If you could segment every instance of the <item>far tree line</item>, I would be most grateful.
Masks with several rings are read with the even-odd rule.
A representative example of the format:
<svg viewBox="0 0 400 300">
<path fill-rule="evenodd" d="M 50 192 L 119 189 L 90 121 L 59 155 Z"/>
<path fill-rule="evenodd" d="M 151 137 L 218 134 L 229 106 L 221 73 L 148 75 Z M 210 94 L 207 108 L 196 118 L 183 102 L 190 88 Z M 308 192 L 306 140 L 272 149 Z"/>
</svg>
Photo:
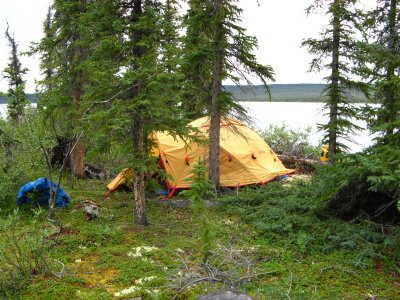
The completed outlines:
<svg viewBox="0 0 400 300">
<path fill-rule="evenodd" d="M 43 29 L 45 37 L 31 47 L 31 54 L 39 54 L 43 79 L 38 84 L 38 108 L 43 114 L 43 122 L 48 122 L 62 136 L 75 137 L 84 132 L 83 139 L 71 141 L 76 144 L 70 156 L 72 173 L 79 178 L 84 177 L 83 165 L 85 152 L 85 142 L 96 140 L 96 146 L 125 145 L 132 156 L 129 166 L 134 169 L 135 223 L 143 225 L 147 224 L 144 197 L 145 173 L 154 167 L 154 159 L 150 156 L 151 142 L 148 137 L 153 130 L 169 131 L 172 135 L 190 138 L 189 121 L 204 115 L 210 116 L 208 175 L 215 188 L 219 191 L 219 145 L 220 119 L 229 114 L 239 118 L 245 118 L 245 111 L 223 87 L 222 82 L 228 78 L 235 83 L 252 84 L 248 76 L 252 74 L 261 79 L 268 93 L 267 81 L 274 81 L 274 71 L 271 66 L 258 63 L 253 51 L 258 47 L 256 38 L 248 35 L 241 25 L 242 11 L 236 0 L 54 0 L 49 8 Z M 399 9 L 397 0 L 382 0 L 377 2 L 376 7 L 368 11 L 362 9 L 363 0 L 317 0 L 307 9 L 307 13 L 325 13 L 330 20 L 322 29 L 319 39 L 305 39 L 302 44 L 314 57 L 310 64 L 310 71 L 315 72 L 328 68 L 330 74 L 325 78 L 326 86 L 324 91 L 329 121 L 320 128 L 326 133 L 325 142 L 329 144 L 330 158 L 333 163 L 337 153 L 347 147 L 339 141 L 359 129 L 349 118 L 362 118 L 368 121 L 369 129 L 381 135 L 377 143 L 384 145 L 398 145 L 400 80 L 399 75 L 400 68 Z M 9 80 L 8 101 L 8 115 L 10 122 L 20 123 L 27 102 L 23 77 L 27 70 L 21 66 L 16 42 L 7 29 L 5 34 L 11 49 L 11 55 L 3 76 Z M 358 112 L 351 104 L 351 90 L 362 92 L 369 100 L 383 103 L 378 109 L 368 108 Z M 182 10 L 182 3 L 188 6 L 187 10 Z"/>
</svg>

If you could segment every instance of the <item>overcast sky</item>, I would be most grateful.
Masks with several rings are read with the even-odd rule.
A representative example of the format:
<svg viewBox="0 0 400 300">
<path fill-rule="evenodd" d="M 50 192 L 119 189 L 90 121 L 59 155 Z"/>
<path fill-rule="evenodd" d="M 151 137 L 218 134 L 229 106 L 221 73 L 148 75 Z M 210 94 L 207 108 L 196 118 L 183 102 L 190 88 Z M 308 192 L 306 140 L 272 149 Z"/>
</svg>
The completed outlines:
<svg viewBox="0 0 400 300">
<path fill-rule="evenodd" d="M 239 0 L 240 4 L 244 10 L 242 26 L 248 29 L 248 34 L 258 37 L 259 47 L 256 53 L 260 63 L 272 65 L 276 74 L 276 83 L 323 83 L 323 74 L 315 74 L 306 72 L 311 58 L 305 48 L 300 48 L 301 40 L 310 37 L 316 37 L 323 26 L 328 22 L 328 17 L 321 15 L 306 16 L 304 9 L 314 1 L 310 0 L 259 0 L 261 6 L 257 6 L 257 0 Z M 10 50 L 4 35 L 8 21 L 10 29 L 19 45 L 19 52 L 29 51 L 30 42 L 38 42 L 42 36 L 43 21 L 45 19 L 50 0 L 0 0 L 0 71 L 4 70 L 7 64 Z M 26 92 L 31 93 L 35 91 L 35 81 L 40 75 L 37 57 L 24 57 L 20 58 L 24 66 L 30 70 L 26 78 Z M 1 77 L 0 84 L 0 91 L 7 91 L 7 81 Z M 375 2 L 372 0 L 367 0 L 367 2 Z"/>
</svg>

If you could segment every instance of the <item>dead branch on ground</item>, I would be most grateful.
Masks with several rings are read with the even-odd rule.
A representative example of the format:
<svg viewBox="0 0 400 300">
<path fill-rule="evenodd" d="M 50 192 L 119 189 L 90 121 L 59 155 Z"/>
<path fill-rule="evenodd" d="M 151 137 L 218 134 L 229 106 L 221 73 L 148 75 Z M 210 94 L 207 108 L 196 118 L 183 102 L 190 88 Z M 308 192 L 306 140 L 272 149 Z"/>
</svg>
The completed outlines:
<svg viewBox="0 0 400 300">
<path fill-rule="evenodd" d="M 163 268 L 167 275 L 168 287 L 177 291 L 172 300 L 176 299 L 184 290 L 193 285 L 205 282 L 219 284 L 237 291 L 241 284 L 263 276 L 271 275 L 277 273 L 277 271 L 268 271 L 258 268 L 254 260 L 255 249 L 249 248 L 244 248 L 240 249 L 229 247 L 218 247 L 212 251 L 205 261 L 197 262 L 191 253 L 187 254 L 182 251 L 176 254 L 179 261 L 177 264 L 169 268 Z"/>
</svg>

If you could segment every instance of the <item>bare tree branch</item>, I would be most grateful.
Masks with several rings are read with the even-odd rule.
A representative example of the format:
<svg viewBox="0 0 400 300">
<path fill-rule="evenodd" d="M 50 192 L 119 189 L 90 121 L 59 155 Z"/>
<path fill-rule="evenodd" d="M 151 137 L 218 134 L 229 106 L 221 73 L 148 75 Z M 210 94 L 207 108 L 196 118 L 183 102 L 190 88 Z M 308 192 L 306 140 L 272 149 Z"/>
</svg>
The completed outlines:
<svg viewBox="0 0 400 300">
<path fill-rule="evenodd" d="M 192 281 L 188 283 L 179 290 L 171 299 L 171 300 L 175 300 L 180 294 L 181 293 L 187 288 L 192 285 L 195 284 L 202 282 L 218 282 L 223 283 L 223 281 L 219 279 L 212 277 L 203 277 L 205 278 L 200 278 Z"/>
<path fill-rule="evenodd" d="M 176 299 L 185 289 L 195 284 L 206 282 L 224 285 L 232 289 L 238 289 L 241 284 L 259 277 L 277 273 L 278 271 L 263 272 L 264 270 L 259 270 L 253 260 L 253 253 L 256 249 L 237 249 L 225 247 L 220 247 L 211 251 L 210 255 L 205 261 L 199 262 L 191 259 L 193 255 L 189 254 L 176 253 L 179 263 L 169 268 L 162 268 L 167 274 L 171 289 L 179 289 L 172 299 Z"/>
<path fill-rule="evenodd" d="M 56 262 L 59 263 L 62 267 L 60 272 L 58 273 L 60 274 L 57 274 L 53 272 L 50 269 L 51 274 L 56 277 L 58 278 L 62 278 L 65 268 L 65 265 L 61 262 L 55 259 L 52 259 Z"/>
</svg>

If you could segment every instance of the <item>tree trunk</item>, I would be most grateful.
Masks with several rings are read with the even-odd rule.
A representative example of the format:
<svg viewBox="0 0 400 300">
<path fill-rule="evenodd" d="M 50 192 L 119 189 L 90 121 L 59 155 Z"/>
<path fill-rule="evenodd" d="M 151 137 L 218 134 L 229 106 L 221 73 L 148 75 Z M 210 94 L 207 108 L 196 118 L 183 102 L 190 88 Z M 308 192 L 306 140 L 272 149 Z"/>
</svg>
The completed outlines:
<svg viewBox="0 0 400 300">
<path fill-rule="evenodd" d="M 85 177 L 84 168 L 84 155 L 85 151 L 84 146 L 82 142 L 78 141 L 77 145 L 71 153 L 70 155 L 70 159 L 71 169 L 74 176 L 78 178 L 83 178 Z M 75 144 L 77 140 L 73 140 L 71 144 Z"/>
<path fill-rule="evenodd" d="M 141 225 L 143 226 L 148 225 L 146 213 L 144 188 L 145 184 L 143 170 L 139 167 L 134 167 L 134 196 L 135 200 L 134 209 L 134 221 L 136 225 Z M 141 160 L 145 159 L 144 137 L 144 123 L 143 116 L 140 112 L 143 108 L 138 107 L 135 114 L 133 116 L 132 136 L 133 144 L 133 152 L 135 156 L 135 166 Z M 132 34 L 132 39 L 136 42 L 132 50 L 135 58 L 140 59 L 143 55 L 143 48 L 140 43 L 145 33 L 139 28 L 134 28 Z M 131 12 L 130 21 L 134 24 L 138 21 L 143 14 L 143 0 L 132 0 L 129 4 L 132 10 Z M 140 94 L 139 82 L 133 82 L 133 85 L 137 87 L 132 90 L 130 97 L 134 98 L 139 96 Z M 138 67 L 134 61 L 132 67 L 135 71 Z"/>
<path fill-rule="evenodd" d="M 315 165 L 325 165 L 329 163 L 327 162 L 323 162 L 318 160 L 308 159 L 300 157 L 293 156 L 280 154 L 281 155 L 277 155 L 286 168 L 296 169 L 300 169 L 302 174 L 312 174 L 315 170 Z"/>
<path fill-rule="evenodd" d="M 72 59 L 76 61 L 75 70 L 75 82 L 73 83 L 74 87 L 74 103 L 76 112 L 75 119 L 74 127 L 81 122 L 82 118 L 82 97 L 84 93 L 84 88 L 85 76 L 82 70 L 80 64 L 84 61 L 85 57 L 85 49 L 81 46 L 76 46 L 74 53 L 74 58 Z M 80 178 L 85 178 L 84 167 L 84 157 L 85 151 L 83 143 L 79 140 L 70 155 L 70 160 L 72 173 L 75 177 Z M 76 43 L 82 40 L 81 33 L 77 31 L 74 38 Z M 82 7 L 85 7 L 86 3 L 86 0 L 81 0 Z M 77 142 L 76 141 L 72 141 L 73 145 Z M 84 8 L 81 13 L 85 12 Z"/>
<path fill-rule="evenodd" d="M 393 86 L 393 81 L 395 74 L 395 66 L 392 59 L 390 59 L 387 66 L 386 75 L 386 79 L 388 83 L 386 83 L 386 90 L 385 95 L 384 106 L 386 106 L 386 116 L 384 122 L 390 124 L 394 122 L 396 118 L 397 111 L 395 107 L 395 94 Z M 397 35 L 396 22 L 397 14 L 396 16 L 397 8 L 397 0 L 390 0 L 390 7 L 388 16 L 389 18 L 388 30 L 389 28 L 388 47 L 389 53 L 395 56 L 396 54 L 396 44 Z M 392 126 L 386 129 L 386 135 L 392 135 L 394 131 Z"/>
<path fill-rule="evenodd" d="M 222 90 L 222 82 L 223 56 L 223 25 L 222 20 L 217 20 L 214 31 L 213 63 L 212 85 L 211 96 L 212 96 L 210 114 L 210 128 L 209 137 L 210 141 L 209 150 L 209 178 L 218 192 L 220 184 L 219 164 L 220 130 L 220 124 L 221 118 L 220 109 L 218 101 L 218 98 Z M 222 8 L 222 0 L 214 0 L 214 14 L 218 19 Z"/>
<path fill-rule="evenodd" d="M 73 150 L 70 155 L 70 161 L 72 173 L 75 177 L 80 178 L 85 178 L 84 167 L 84 155 L 85 153 L 84 144 L 80 141 L 73 140 L 72 143 L 74 146 L 77 141 L 76 147 Z M 81 81 L 77 84 L 75 92 L 75 107 L 77 114 L 75 124 L 81 121 L 82 117 L 81 109 L 81 105 L 83 92 L 83 76 L 79 76 Z"/>
<path fill-rule="evenodd" d="M 338 104 L 340 100 L 339 77 L 339 59 L 340 37 L 340 19 L 338 9 L 341 0 L 335 0 L 334 3 L 333 30 L 332 53 L 331 77 L 330 100 L 329 127 L 328 132 L 329 146 L 329 150 L 330 154 L 335 155 L 337 152 L 337 131 L 338 108 Z M 332 156 L 328 159 L 332 161 Z"/>
<path fill-rule="evenodd" d="M 143 171 L 139 168 L 134 169 L 135 174 L 134 181 L 134 192 L 135 200 L 134 215 L 135 225 L 148 225 L 147 220 L 145 206 L 144 181 L 144 175 Z M 141 160 L 145 158 L 144 155 L 145 151 L 144 146 L 144 123 L 141 115 L 137 114 L 135 117 L 133 125 L 133 137 L 134 151 L 137 160 Z"/>
</svg>

